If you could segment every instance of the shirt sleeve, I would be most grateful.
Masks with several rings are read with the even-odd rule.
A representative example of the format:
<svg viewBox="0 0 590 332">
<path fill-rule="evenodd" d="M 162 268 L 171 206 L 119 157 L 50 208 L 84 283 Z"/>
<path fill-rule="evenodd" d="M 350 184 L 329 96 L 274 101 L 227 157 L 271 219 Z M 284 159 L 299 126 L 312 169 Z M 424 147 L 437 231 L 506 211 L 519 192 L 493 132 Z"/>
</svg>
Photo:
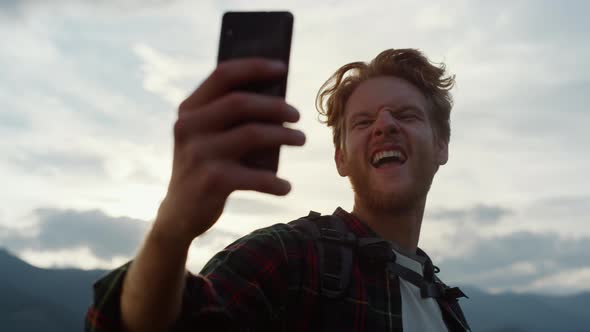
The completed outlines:
<svg viewBox="0 0 590 332">
<path fill-rule="evenodd" d="M 172 331 L 189 331 L 200 326 L 216 326 L 216 331 L 235 330 L 248 330 L 257 331 L 272 330 L 280 323 L 289 286 L 293 281 L 292 268 L 299 268 L 290 265 L 289 261 L 300 261 L 293 258 L 293 253 L 299 252 L 293 247 L 299 245 L 291 233 L 294 229 L 284 224 L 276 225 L 258 230 L 234 242 L 218 253 L 209 261 L 198 275 L 188 273 L 180 317 L 175 323 Z M 120 298 L 122 284 L 130 262 L 99 279 L 94 285 L 94 302 L 86 314 L 85 332 L 110 332 L 121 331 Z"/>
<path fill-rule="evenodd" d="M 85 321 L 85 332 L 110 332 L 121 331 L 120 302 L 120 296 L 124 278 L 131 262 L 131 260 L 122 266 L 112 271 L 102 278 L 93 284 L 94 300 L 86 314 Z"/>
</svg>

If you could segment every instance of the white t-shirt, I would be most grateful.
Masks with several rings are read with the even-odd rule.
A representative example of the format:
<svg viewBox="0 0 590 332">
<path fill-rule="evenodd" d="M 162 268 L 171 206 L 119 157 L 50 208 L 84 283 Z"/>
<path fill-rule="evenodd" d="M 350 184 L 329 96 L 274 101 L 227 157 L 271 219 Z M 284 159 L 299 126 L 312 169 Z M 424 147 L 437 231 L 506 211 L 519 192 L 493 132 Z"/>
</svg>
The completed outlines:
<svg viewBox="0 0 590 332">
<path fill-rule="evenodd" d="M 400 277 L 400 289 L 402 305 L 402 323 L 404 332 L 422 332 L 427 331 L 431 332 L 448 331 L 442 317 L 442 314 L 439 306 L 434 298 L 421 298 L 420 289 L 408 281 Z M 418 256 L 402 253 L 398 250 L 393 250 L 396 255 L 396 262 L 401 265 L 423 276 L 423 264 Z"/>
</svg>

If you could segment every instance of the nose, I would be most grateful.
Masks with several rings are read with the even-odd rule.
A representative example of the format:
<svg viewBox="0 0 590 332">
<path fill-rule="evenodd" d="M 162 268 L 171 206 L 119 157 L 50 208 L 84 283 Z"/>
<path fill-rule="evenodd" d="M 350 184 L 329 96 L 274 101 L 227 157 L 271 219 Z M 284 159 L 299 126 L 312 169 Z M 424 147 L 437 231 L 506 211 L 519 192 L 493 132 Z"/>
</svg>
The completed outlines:
<svg viewBox="0 0 590 332">
<path fill-rule="evenodd" d="M 378 137 L 383 135 L 387 136 L 389 135 L 393 135 L 399 132 L 399 125 L 396 118 L 394 117 L 393 110 L 387 107 L 383 107 L 385 108 L 380 109 L 377 116 L 375 123 L 374 131 L 374 135 Z"/>
</svg>

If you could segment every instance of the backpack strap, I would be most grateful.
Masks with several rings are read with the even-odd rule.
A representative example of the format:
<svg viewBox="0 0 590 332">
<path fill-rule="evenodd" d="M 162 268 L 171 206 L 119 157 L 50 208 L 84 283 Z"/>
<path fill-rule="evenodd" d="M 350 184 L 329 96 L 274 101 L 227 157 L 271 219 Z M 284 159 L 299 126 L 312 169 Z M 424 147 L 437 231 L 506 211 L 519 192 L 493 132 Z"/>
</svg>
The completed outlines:
<svg viewBox="0 0 590 332">
<path fill-rule="evenodd" d="M 460 297 L 467 297 L 458 287 L 451 288 L 442 282 L 435 274 L 439 272 L 439 268 L 433 265 L 432 261 L 428 258 L 425 266 L 424 277 L 396 263 L 396 256 L 388 242 L 379 238 L 367 238 L 357 239 L 356 235 L 350 231 L 343 220 L 333 215 L 323 215 L 314 211 L 310 211 L 309 215 L 290 222 L 289 224 L 299 229 L 309 238 L 313 240 L 317 252 L 319 279 L 319 294 L 329 301 L 338 299 L 344 296 L 349 287 L 352 273 L 352 265 L 357 252 L 365 259 L 374 263 L 384 263 L 389 271 L 403 277 L 420 288 L 422 297 L 432 297 L 438 302 L 440 307 L 451 317 L 456 327 L 462 330 L 471 331 L 457 300 Z M 334 313 L 332 309 L 325 314 Z"/>
<path fill-rule="evenodd" d="M 427 295 L 436 295 L 438 296 L 433 296 L 436 300 L 441 308 L 452 318 L 452 322 L 450 324 L 458 325 L 457 330 L 463 329 L 466 331 L 472 331 L 463 312 L 457 300 L 461 297 L 469 298 L 466 294 L 457 287 L 449 287 L 433 273 L 437 273 L 441 270 L 432 264 L 431 260 L 428 258 L 425 270 L 428 279 L 432 280 L 429 286 L 437 288 L 434 290 L 421 288 L 422 295 L 424 298 L 425 292 L 432 292 Z M 428 266 L 432 267 L 430 270 Z"/>
<path fill-rule="evenodd" d="M 433 265 L 429 258 L 426 260 L 424 268 L 424 277 L 410 269 L 395 263 L 395 261 L 387 263 L 387 269 L 405 280 L 413 284 L 420 289 L 421 298 L 432 298 L 436 300 L 443 313 L 443 317 L 448 325 L 451 331 L 471 331 L 466 319 L 458 303 L 458 297 L 468 297 L 457 287 L 451 288 L 442 282 L 434 273 L 440 270 Z"/>
<path fill-rule="evenodd" d="M 450 288 L 443 284 L 445 288 L 444 295 L 435 299 L 443 311 L 443 318 L 444 316 L 451 318 L 446 322 L 455 328 L 452 329 L 459 331 L 463 330 L 466 331 L 471 331 L 471 328 L 458 302 L 459 297 L 467 297 L 460 289 L 456 287 Z"/>
<path fill-rule="evenodd" d="M 300 227 L 307 235 L 313 239 L 317 251 L 319 279 L 319 291 L 321 295 L 332 299 L 342 298 L 350 285 L 354 256 L 357 244 L 356 235 L 348 230 L 347 226 L 339 217 L 332 215 L 327 215 L 323 216 L 319 213 L 314 211 L 310 211 L 309 215 L 291 222 L 291 225 Z"/>
</svg>

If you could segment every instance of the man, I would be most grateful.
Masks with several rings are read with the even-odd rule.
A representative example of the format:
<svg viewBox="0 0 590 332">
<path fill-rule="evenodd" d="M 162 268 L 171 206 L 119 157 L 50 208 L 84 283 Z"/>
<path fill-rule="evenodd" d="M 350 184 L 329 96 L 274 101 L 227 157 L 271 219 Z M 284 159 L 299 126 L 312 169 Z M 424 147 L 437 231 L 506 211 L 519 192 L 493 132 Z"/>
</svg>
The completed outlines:
<svg viewBox="0 0 590 332">
<path fill-rule="evenodd" d="M 340 175 L 348 177 L 355 195 L 352 213 L 338 207 L 332 216 L 354 237 L 354 258 L 349 259 L 351 269 L 340 268 L 345 279 L 351 279 L 339 296 L 328 296 L 323 279 L 324 264 L 345 260 L 319 247 L 317 238 L 311 240 L 297 224 L 279 224 L 256 231 L 235 242 L 213 257 L 200 274 L 196 276 L 185 270 L 187 252 L 192 241 L 211 227 L 221 216 L 228 195 L 235 190 L 251 190 L 285 196 L 290 190 L 290 184 L 268 171 L 246 168 L 240 164 L 240 156 L 255 149 L 284 145 L 302 146 L 306 138 L 301 131 L 283 127 L 280 123 L 298 121 L 298 112 L 279 98 L 236 92 L 232 89 L 246 82 L 279 78 L 287 72 L 283 64 L 261 59 L 234 60 L 220 64 L 195 92 L 180 105 L 178 119 L 174 127 L 175 140 L 173 169 L 168 192 L 160 207 L 157 217 L 136 258 L 95 283 L 95 300 L 87 315 L 86 331 L 196 331 L 201 330 L 338 331 L 465 331 L 469 328 L 456 301 L 463 294 L 457 289 L 442 288 L 430 259 L 417 247 L 427 195 L 435 173 L 448 160 L 449 122 L 452 100 L 449 92 L 455 79 L 446 75 L 444 65 L 434 66 L 416 49 L 385 50 L 369 63 L 355 62 L 342 67 L 321 87 L 317 100 L 317 108 L 333 131 L 336 165 Z M 362 249 L 361 243 L 381 243 L 387 243 L 386 260 L 379 263 L 378 254 Z"/>
</svg>

